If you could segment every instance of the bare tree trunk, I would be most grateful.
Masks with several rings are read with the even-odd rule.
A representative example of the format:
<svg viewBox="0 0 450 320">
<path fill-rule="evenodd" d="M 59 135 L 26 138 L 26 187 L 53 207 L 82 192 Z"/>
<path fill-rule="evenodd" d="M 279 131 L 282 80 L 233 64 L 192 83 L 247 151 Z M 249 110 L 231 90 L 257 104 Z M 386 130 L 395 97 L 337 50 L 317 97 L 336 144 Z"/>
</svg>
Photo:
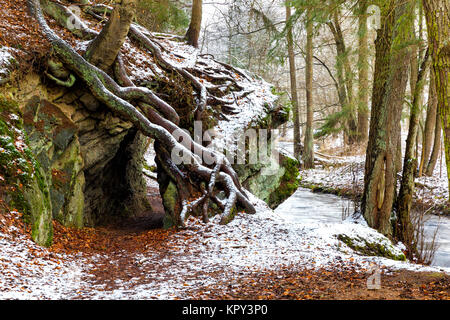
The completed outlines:
<svg viewBox="0 0 450 320">
<path fill-rule="evenodd" d="M 392 228 L 391 219 L 392 209 L 396 196 L 396 179 L 395 156 L 397 148 L 401 113 L 407 83 L 409 63 L 410 48 L 404 44 L 409 34 L 409 29 L 400 24 L 408 4 L 397 0 L 390 3 L 389 7 L 383 8 L 383 22 L 382 29 L 378 31 L 376 46 L 377 51 L 376 60 L 369 140 L 366 157 L 364 188 L 362 203 L 362 212 L 369 225 L 387 236 L 392 236 Z"/>
<path fill-rule="evenodd" d="M 427 110 L 427 114 L 425 124 L 423 143 L 422 150 L 421 158 L 418 175 L 419 177 L 423 175 L 424 171 L 426 171 L 426 167 L 430 160 L 430 153 L 434 137 L 435 128 L 436 124 L 437 104 L 436 89 L 434 76 L 432 68 L 429 73 L 430 78 L 429 85 L 429 89 Z"/>
<path fill-rule="evenodd" d="M 295 59 L 293 42 L 292 25 L 288 25 L 287 34 L 288 56 L 289 60 L 290 76 L 291 95 L 292 109 L 293 113 L 294 133 L 294 155 L 296 159 L 300 159 L 301 153 L 300 127 L 299 119 L 299 115 L 298 96 L 297 89 L 296 72 Z M 291 15 L 291 8 L 288 6 L 286 6 L 286 20 L 288 24 Z"/>
<path fill-rule="evenodd" d="M 307 13 L 306 29 L 307 31 L 306 56 L 306 70 L 305 74 L 306 90 L 307 113 L 306 122 L 305 136 L 304 143 L 304 151 L 302 159 L 304 168 L 314 168 L 314 153 L 313 130 L 313 100 L 312 96 L 313 84 L 312 82 L 313 78 L 313 24 L 311 12 L 308 8 Z"/>
<path fill-rule="evenodd" d="M 193 0 L 191 19 L 190 24 L 185 36 L 187 43 L 195 47 L 196 48 L 198 48 L 199 35 L 200 35 L 202 19 L 202 0 Z"/>
<path fill-rule="evenodd" d="M 412 45 L 410 63 L 410 87 L 411 103 L 413 103 L 413 97 L 415 97 L 415 91 L 417 86 L 417 82 L 419 69 L 419 62 L 418 58 L 419 52 L 419 46 L 416 42 L 416 34 L 415 25 L 413 25 L 412 35 L 412 39 L 413 43 Z M 417 134 L 415 135 L 416 139 L 415 146 L 415 154 L 412 156 L 417 159 L 418 157 L 420 142 L 421 136 L 422 138 L 421 130 L 418 130 Z M 418 114 L 418 120 L 419 126 L 422 122 L 421 119 L 421 114 Z M 418 101 L 418 105 L 422 105 L 420 101 Z M 414 18 L 415 20 L 415 13 Z"/>
<path fill-rule="evenodd" d="M 438 110 L 436 110 L 435 130 L 434 135 L 433 149 L 427 167 L 425 174 L 428 176 L 432 176 L 441 150 L 441 143 L 442 127 L 440 118 L 440 114 Z"/>
<path fill-rule="evenodd" d="M 392 41 L 392 31 L 394 22 L 393 7 L 392 3 L 389 7 L 383 8 L 381 19 L 383 19 L 381 28 L 377 30 L 377 37 L 375 41 L 376 56 L 375 59 L 374 81 L 372 93 L 372 101 L 368 144 L 366 152 L 364 187 L 361 206 L 362 213 L 370 226 L 376 228 L 380 225 L 380 219 L 378 211 L 380 210 L 384 199 L 384 161 L 386 149 L 385 137 L 386 123 L 386 111 L 383 105 L 383 99 L 385 95 L 386 87 L 389 71 L 389 52 Z"/>
<path fill-rule="evenodd" d="M 395 158 L 395 172 L 398 173 L 402 171 L 403 160 L 402 147 L 401 122 L 399 122 L 399 124 L 398 131 L 400 132 L 398 136 L 397 142 L 397 146 Z"/>
<path fill-rule="evenodd" d="M 366 143 L 368 138 L 368 128 L 369 124 L 368 122 L 369 110 L 368 106 L 369 102 L 369 92 L 368 88 L 369 84 L 368 77 L 369 63 L 368 58 L 369 60 L 368 40 L 367 19 L 366 13 L 368 5 L 366 0 L 361 0 L 359 6 L 359 22 L 358 39 L 359 43 L 358 56 L 358 83 L 359 81 L 358 90 L 358 141 L 361 143 Z"/>
<path fill-rule="evenodd" d="M 414 238 L 414 229 L 410 218 L 410 214 L 412 202 L 412 198 L 414 193 L 414 182 L 417 165 L 417 159 L 414 155 L 414 147 L 419 127 L 420 107 L 421 96 L 424 85 L 424 80 L 428 65 L 428 51 L 417 75 L 416 87 L 414 89 L 414 95 L 410 115 L 409 129 L 407 138 L 403 169 L 402 180 L 399 193 L 397 200 L 397 218 L 394 230 L 396 240 L 401 241 L 408 249 L 410 259 L 417 253 L 417 244 Z"/>
<path fill-rule="evenodd" d="M 99 68 L 103 70 L 108 70 L 113 64 L 128 34 L 131 23 L 134 16 L 136 5 L 136 0 L 122 0 L 116 6 L 111 14 L 110 18 L 100 33 L 90 44 L 85 55 L 86 59 Z"/>
<path fill-rule="evenodd" d="M 339 10 L 335 10 L 332 14 L 332 21 L 327 23 L 334 38 L 336 46 L 336 64 L 339 93 L 338 91 L 340 103 L 345 115 L 346 128 L 345 133 L 346 143 L 353 144 L 357 139 L 357 127 L 356 116 L 354 108 L 353 83 L 353 72 L 352 72 L 344 37 L 342 31 L 339 20 Z"/>
<path fill-rule="evenodd" d="M 450 4 L 448 0 L 423 0 L 423 5 L 427 23 L 428 36 L 435 76 L 436 90 L 438 102 L 438 106 L 444 134 L 444 147 L 445 151 L 447 168 L 450 168 L 450 45 L 449 41 L 450 37 Z M 449 186 L 450 188 L 450 170 L 447 170 Z"/>
</svg>

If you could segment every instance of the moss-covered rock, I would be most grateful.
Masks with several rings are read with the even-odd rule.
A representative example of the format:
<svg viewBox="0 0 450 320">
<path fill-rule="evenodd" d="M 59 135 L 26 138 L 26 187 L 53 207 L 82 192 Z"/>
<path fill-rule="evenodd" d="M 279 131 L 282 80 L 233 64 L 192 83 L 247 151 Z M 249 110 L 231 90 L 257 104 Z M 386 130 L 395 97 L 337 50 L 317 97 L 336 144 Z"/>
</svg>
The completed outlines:
<svg viewBox="0 0 450 320">
<path fill-rule="evenodd" d="M 271 208 L 275 208 L 295 192 L 299 186 L 299 161 L 283 153 L 279 152 L 277 157 L 272 156 L 269 163 L 263 163 L 240 165 L 236 165 L 235 168 L 244 187 L 246 188 L 256 196 L 266 202 Z"/>
<path fill-rule="evenodd" d="M 0 193 L 0 197 L 7 203 L 9 208 L 24 213 L 24 217 L 25 221 L 31 224 L 32 237 L 35 242 L 41 245 L 47 246 L 51 245 L 53 233 L 52 228 L 52 209 L 48 184 L 43 171 L 40 165 L 29 148 L 29 141 L 23 130 L 22 115 L 18 107 L 17 103 L 0 95 Z"/>
<path fill-rule="evenodd" d="M 51 194 L 53 208 L 53 217 L 64 225 L 69 226 L 74 226 L 79 228 L 83 227 L 84 197 L 83 189 L 85 183 L 84 174 L 82 170 L 83 164 L 83 160 L 80 153 L 80 147 L 77 137 L 69 144 L 64 153 L 52 164 L 51 175 L 52 175 Z"/>
<path fill-rule="evenodd" d="M 29 211 L 28 213 L 32 227 L 31 235 L 33 240 L 37 243 L 44 246 L 51 246 L 53 238 L 52 215 L 52 208 L 47 185 L 43 191 L 41 186 L 40 186 L 36 179 L 33 179 L 29 185 L 25 189 L 23 193 L 27 204 L 29 205 Z"/>
<path fill-rule="evenodd" d="M 167 229 L 171 227 L 176 225 L 176 221 L 174 221 L 174 217 L 176 216 L 177 208 L 176 210 L 178 196 L 177 189 L 175 185 L 171 182 L 170 182 L 162 195 L 163 204 L 166 211 L 166 215 L 164 216 L 163 225 L 164 228 Z"/>
<path fill-rule="evenodd" d="M 260 159 L 255 163 L 246 162 L 245 164 L 235 163 L 233 167 L 237 174 L 242 185 L 253 194 L 267 203 L 272 209 L 275 208 L 290 196 L 298 189 L 299 183 L 299 170 L 300 162 L 279 150 L 272 150 L 272 139 L 271 135 L 277 131 L 271 131 L 277 128 L 288 120 L 289 114 L 289 108 L 279 105 L 274 108 L 266 104 L 264 116 L 254 120 L 247 130 L 251 129 L 258 130 L 262 129 L 269 130 L 267 148 L 268 153 L 264 160 Z M 246 149 L 248 153 L 252 152 L 248 141 L 246 141 Z M 246 154 L 248 158 L 252 155 Z"/>
<path fill-rule="evenodd" d="M 300 180 L 298 177 L 299 175 L 299 169 L 298 169 L 300 165 L 299 161 L 285 154 L 280 153 L 280 167 L 284 169 L 284 172 L 279 181 L 279 184 L 275 191 L 270 194 L 269 198 L 268 203 L 271 208 L 274 208 L 280 204 L 294 193 L 298 189 Z"/>
<path fill-rule="evenodd" d="M 35 95 L 29 100 L 24 109 L 24 128 L 27 133 L 31 150 L 35 154 L 45 173 L 46 178 L 50 185 L 50 195 L 52 206 L 52 217 L 67 226 L 83 227 L 84 196 L 83 191 L 85 182 L 83 169 L 83 160 L 80 149 L 80 144 L 76 135 L 77 127 L 59 107 Z"/>
<path fill-rule="evenodd" d="M 350 248 L 364 255 L 371 256 L 378 256 L 401 261 L 405 261 L 406 257 L 402 251 L 397 248 L 385 237 L 380 234 L 376 236 L 365 237 L 360 235 L 350 234 L 341 233 L 336 235 L 337 239 L 343 242 Z"/>
</svg>

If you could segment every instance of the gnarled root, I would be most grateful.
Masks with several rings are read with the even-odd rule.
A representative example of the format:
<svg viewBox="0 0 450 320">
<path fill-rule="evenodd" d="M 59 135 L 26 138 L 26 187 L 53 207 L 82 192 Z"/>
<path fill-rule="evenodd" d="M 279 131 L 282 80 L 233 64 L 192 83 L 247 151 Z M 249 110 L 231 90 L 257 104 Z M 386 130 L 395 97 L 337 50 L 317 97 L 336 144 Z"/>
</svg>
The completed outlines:
<svg viewBox="0 0 450 320">
<path fill-rule="evenodd" d="M 208 104 L 215 106 L 222 106 L 220 111 L 226 114 L 236 114 L 235 110 L 228 105 L 235 103 L 236 99 L 243 98 L 254 91 L 245 90 L 235 79 L 235 76 L 252 81 L 252 79 L 244 72 L 232 66 L 222 62 L 213 60 L 225 69 L 219 70 L 207 66 L 203 69 L 197 68 L 187 68 L 176 66 L 163 56 L 163 52 L 170 53 L 151 33 L 136 24 L 131 24 L 129 32 L 129 36 L 137 41 L 144 47 L 151 52 L 160 67 L 169 72 L 175 72 L 191 83 L 197 92 L 197 98 L 198 100 L 195 111 L 195 120 L 202 120 L 202 116 Z M 97 10 L 92 9 L 86 11 L 98 19 L 103 19 L 97 13 L 111 14 L 112 8 L 105 6 L 100 6 Z M 231 89 L 232 86 L 241 92 L 234 94 L 234 99 L 230 101 L 221 98 Z M 201 82 L 197 77 L 210 81 L 217 84 L 211 86 Z M 223 114 L 218 116 L 226 118 Z M 198 55 L 200 57 L 205 55 Z"/>
<path fill-rule="evenodd" d="M 179 120 L 178 115 L 172 107 L 159 98 L 149 89 L 135 86 L 127 76 L 120 55 L 116 61 L 116 75 L 121 86 L 106 73 L 90 63 L 76 52 L 72 47 L 60 38 L 48 25 L 43 15 L 39 0 L 27 0 L 32 13 L 39 24 L 43 32 L 50 42 L 57 56 L 65 66 L 84 82 L 94 96 L 118 115 L 131 122 L 145 135 L 154 139 L 157 148 L 158 162 L 164 172 L 177 186 L 178 196 L 181 204 L 173 214 L 176 223 L 182 226 L 190 211 L 196 208 L 196 203 L 205 205 L 210 199 L 219 205 L 223 210 L 221 217 L 221 223 L 227 223 L 232 219 L 237 205 L 245 209 L 246 213 L 255 213 L 255 208 L 248 199 L 238 180 L 235 172 L 224 156 L 193 142 L 192 138 L 177 126 Z M 216 189 L 225 191 L 226 198 L 224 202 L 219 201 L 214 193 Z M 194 204 L 188 205 L 189 197 L 195 196 L 196 192 L 201 196 Z M 197 186 L 204 182 L 209 187 L 202 192 Z M 203 158 L 212 168 L 202 164 L 198 150 Z M 173 135 L 175 133 L 183 133 L 177 141 Z M 182 154 L 183 161 L 179 162 L 175 155 Z M 204 220 L 208 214 L 203 212 Z"/>
</svg>

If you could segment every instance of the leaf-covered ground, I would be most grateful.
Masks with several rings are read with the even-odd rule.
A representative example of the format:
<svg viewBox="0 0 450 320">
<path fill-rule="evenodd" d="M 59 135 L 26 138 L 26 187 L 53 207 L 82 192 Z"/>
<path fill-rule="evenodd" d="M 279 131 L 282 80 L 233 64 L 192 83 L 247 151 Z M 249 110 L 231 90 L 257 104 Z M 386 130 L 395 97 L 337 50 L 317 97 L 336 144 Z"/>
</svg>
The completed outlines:
<svg viewBox="0 0 450 320">
<path fill-rule="evenodd" d="M 205 224 L 193 219 L 189 221 L 187 229 L 177 231 L 157 229 L 146 230 L 137 224 L 118 225 L 100 228 L 70 229 L 55 223 L 54 244 L 48 249 L 37 246 L 31 242 L 26 228 L 14 213 L 1 218 L 2 229 L 0 236 L 0 299 L 7 299 L 354 299 L 450 299 L 450 270 L 426 267 L 374 257 L 364 257 L 340 246 L 326 232 L 330 226 L 324 225 L 303 225 L 287 224 L 272 211 L 260 210 L 255 216 L 240 215 L 230 225 L 222 226 L 213 223 Z M 371 290 L 367 289 L 367 279 L 371 276 L 374 265 L 381 269 L 381 290 Z"/>
</svg>

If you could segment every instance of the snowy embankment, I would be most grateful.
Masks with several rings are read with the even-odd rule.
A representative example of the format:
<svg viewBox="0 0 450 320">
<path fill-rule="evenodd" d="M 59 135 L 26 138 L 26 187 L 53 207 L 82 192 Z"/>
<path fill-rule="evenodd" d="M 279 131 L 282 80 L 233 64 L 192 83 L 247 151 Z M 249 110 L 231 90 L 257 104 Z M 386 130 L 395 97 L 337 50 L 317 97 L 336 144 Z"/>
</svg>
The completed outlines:
<svg viewBox="0 0 450 320">
<path fill-rule="evenodd" d="M 308 187 L 320 187 L 341 195 L 358 196 L 362 194 L 364 186 L 364 174 L 365 158 L 364 149 L 359 150 L 360 155 L 335 156 L 334 153 L 344 152 L 345 148 L 341 138 L 329 139 L 323 146 L 328 151 L 320 152 L 317 144 L 315 145 L 316 155 L 316 165 L 315 169 L 301 170 L 300 175 L 303 186 Z M 447 170 L 444 157 L 442 153 L 439 157 L 432 176 L 423 176 L 415 179 L 415 189 L 414 200 L 415 204 L 420 205 L 419 209 L 429 210 L 430 212 L 439 213 L 444 209 L 448 212 L 449 208 L 448 203 L 448 197 L 449 193 L 448 186 Z M 291 128 L 279 143 L 280 148 L 293 157 L 293 131 Z M 403 154 L 405 148 L 407 132 L 402 132 L 402 144 Z M 398 176 L 398 183 L 401 183 L 401 172 Z"/>
<path fill-rule="evenodd" d="M 344 165 L 337 162 L 334 166 L 330 165 L 326 167 L 320 165 L 311 170 L 305 170 L 300 173 L 303 185 L 316 186 L 324 187 L 349 194 L 362 194 L 364 183 L 364 159 L 361 157 L 355 157 L 353 162 L 350 158 Z M 446 168 L 437 165 L 432 176 L 423 176 L 415 179 L 416 185 L 414 199 L 415 203 L 424 206 L 426 210 L 433 211 L 434 208 L 438 209 L 445 208 L 448 204 L 448 184 Z M 401 176 L 398 177 L 400 182 Z"/>
</svg>

